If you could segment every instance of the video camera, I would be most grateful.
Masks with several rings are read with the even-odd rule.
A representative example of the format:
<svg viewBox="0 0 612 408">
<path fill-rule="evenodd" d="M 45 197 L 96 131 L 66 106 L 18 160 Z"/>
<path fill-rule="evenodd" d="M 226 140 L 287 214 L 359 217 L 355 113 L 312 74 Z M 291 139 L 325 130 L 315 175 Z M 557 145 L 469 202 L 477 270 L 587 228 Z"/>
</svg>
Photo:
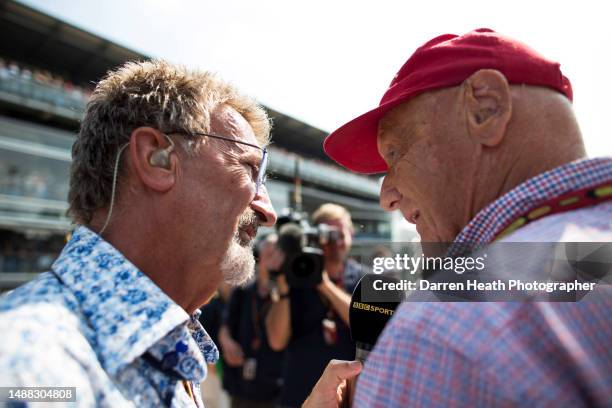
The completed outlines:
<svg viewBox="0 0 612 408">
<path fill-rule="evenodd" d="M 279 272 L 285 274 L 289 286 L 296 288 L 314 288 L 321 282 L 324 265 L 324 260 L 322 246 L 337 241 L 340 237 L 340 232 L 337 228 L 324 224 L 313 226 L 308 223 L 307 214 L 286 208 L 277 220 L 278 240 L 278 246 L 285 255 L 285 259 Z"/>
</svg>

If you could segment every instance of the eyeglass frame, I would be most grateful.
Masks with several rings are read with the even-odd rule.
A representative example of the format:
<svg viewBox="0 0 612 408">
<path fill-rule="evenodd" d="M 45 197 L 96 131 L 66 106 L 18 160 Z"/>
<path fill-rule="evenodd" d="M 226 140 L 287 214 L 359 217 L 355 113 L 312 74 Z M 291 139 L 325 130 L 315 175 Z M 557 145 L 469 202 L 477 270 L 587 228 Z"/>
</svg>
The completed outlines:
<svg viewBox="0 0 612 408">
<path fill-rule="evenodd" d="M 263 147 L 250 143 L 238 140 L 223 136 L 200 132 L 191 132 L 172 130 L 164 133 L 169 134 L 179 134 L 191 136 L 205 136 L 217 139 L 236 143 L 256 148 L 262 151 L 262 157 L 260 162 L 257 176 L 255 180 L 256 189 L 255 192 L 255 196 L 258 196 L 261 186 L 265 185 L 266 179 L 266 171 L 268 163 L 268 153 L 267 148 Z"/>
</svg>

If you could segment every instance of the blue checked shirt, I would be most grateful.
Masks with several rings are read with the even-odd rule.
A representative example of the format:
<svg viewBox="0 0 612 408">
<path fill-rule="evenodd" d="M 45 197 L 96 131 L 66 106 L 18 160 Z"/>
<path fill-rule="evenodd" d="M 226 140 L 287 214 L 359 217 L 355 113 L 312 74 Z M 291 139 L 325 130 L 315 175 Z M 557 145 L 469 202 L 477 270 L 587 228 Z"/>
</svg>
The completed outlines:
<svg viewBox="0 0 612 408">
<path fill-rule="evenodd" d="M 612 295 L 608 285 L 599 285 L 588 296 L 575 303 L 524 302 L 504 303 L 403 303 L 383 332 L 367 361 L 358 381 L 355 402 L 357 407 L 560 407 L 612 406 Z M 612 181 L 612 159 L 603 158 L 578 161 L 559 167 L 528 180 L 481 210 L 461 232 L 454 242 L 488 244 L 504 226 L 530 208 L 554 196 Z M 533 222 L 502 239 L 511 242 L 612 241 L 612 203 L 608 201 L 594 206 L 548 216 Z"/>
<path fill-rule="evenodd" d="M 217 361 L 218 350 L 198 320 L 198 314 L 190 316 L 157 286 L 107 242 L 85 227 L 78 227 L 49 272 L 41 274 L 38 278 L 0 298 L 0 386 L 39 386 L 76 387 L 77 406 L 123 407 L 127 406 L 146 407 L 161 406 L 184 407 L 203 406 L 199 386 L 206 374 L 206 364 Z M 190 388 L 195 400 L 186 391 Z"/>
</svg>

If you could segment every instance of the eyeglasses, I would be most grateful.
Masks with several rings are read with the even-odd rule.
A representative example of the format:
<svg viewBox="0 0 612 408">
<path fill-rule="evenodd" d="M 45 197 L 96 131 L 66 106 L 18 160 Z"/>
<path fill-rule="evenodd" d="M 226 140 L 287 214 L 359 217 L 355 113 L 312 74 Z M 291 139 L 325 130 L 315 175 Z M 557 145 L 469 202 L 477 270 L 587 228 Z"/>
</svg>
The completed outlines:
<svg viewBox="0 0 612 408">
<path fill-rule="evenodd" d="M 261 186 L 265 184 L 266 180 L 266 172 L 268 161 L 268 154 L 267 149 L 254 144 L 236 140 L 231 138 L 205 133 L 196 132 L 174 131 L 175 130 L 166 132 L 168 134 L 180 134 L 194 136 L 204 136 L 227 141 L 252 147 L 256 148 L 262 152 L 262 156 L 259 164 L 258 173 L 255 180 L 256 186 L 256 197 L 260 190 Z"/>
</svg>

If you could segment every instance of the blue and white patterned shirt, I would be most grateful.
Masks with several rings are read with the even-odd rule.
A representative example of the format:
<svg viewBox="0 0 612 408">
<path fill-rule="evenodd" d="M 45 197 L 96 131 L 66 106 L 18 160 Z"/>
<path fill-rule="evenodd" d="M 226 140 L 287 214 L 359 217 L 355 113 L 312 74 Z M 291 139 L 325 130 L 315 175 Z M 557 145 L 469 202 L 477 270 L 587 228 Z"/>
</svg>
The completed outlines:
<svg viewBox="0 0 612 408">
<path fill-rule="evenodd" d="M 0 385 L 5 386 L 41 386 L 76 387 L 77 406 L 139 407 L 160 406 L 184 407 L 203 406 L 198 384 L 206 377 L 206 364 L 217 361 L 218 350 L 198 320 L 199 311 L 191 317 L 151 280 L 108 243 L 92 231 L 82 226 L 77 228 L 50 271 L 0 298 Z M 195 401 L 187 393 L 190 387 Z"/>
</svg>

